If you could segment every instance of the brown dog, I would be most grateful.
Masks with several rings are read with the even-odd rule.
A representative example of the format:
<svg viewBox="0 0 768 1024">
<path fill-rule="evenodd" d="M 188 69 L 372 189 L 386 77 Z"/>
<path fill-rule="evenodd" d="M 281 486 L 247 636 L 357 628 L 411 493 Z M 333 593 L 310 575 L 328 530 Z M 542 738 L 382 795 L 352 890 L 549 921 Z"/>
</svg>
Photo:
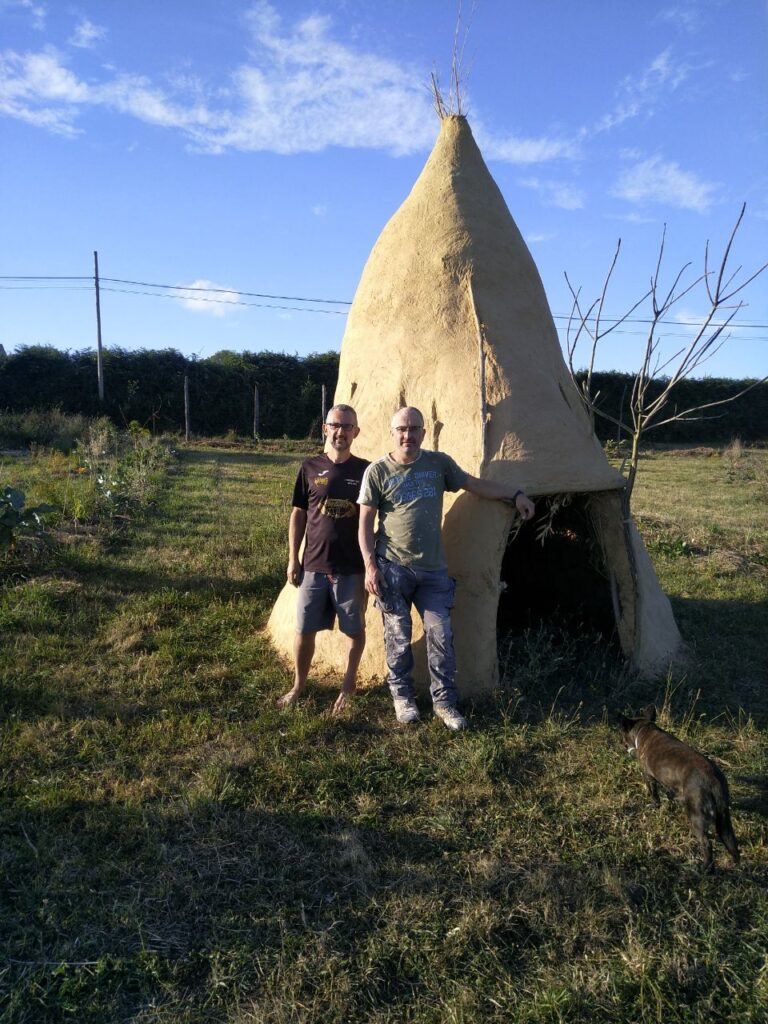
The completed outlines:
<svg viewBox="0 0 768 1024">
<path fill-rule="evenodd" d="M 628 752 L 635 755 L 643 768 L 648 789 L 655 806 L 660 806 L 659 787 L 684 804 L 694 836 L 698 843 L 703 860 L 703 870 L 711 870 L 713 863 L 712 843 L 707 832 L 712 825 L 734 863 L 739 864 L 740 856 L 729 813 L 729 792 L 726 779 L 719 767 L 703 755 L 654 724 L 656 716 L 656 707 L 652 704 L 641 711 L 638 718 L 620 717 L 621 732 Z"/>
</svg>

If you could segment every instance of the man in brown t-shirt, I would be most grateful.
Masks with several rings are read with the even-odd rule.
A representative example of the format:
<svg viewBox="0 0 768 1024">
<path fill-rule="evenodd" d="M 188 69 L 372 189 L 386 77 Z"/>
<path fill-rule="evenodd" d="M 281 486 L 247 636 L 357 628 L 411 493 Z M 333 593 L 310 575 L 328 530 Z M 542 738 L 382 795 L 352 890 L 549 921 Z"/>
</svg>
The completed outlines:
<svg viewBox="0 0 768 1024">
<path fill-rule="evenodd" d="M 299 588 L 297 607 L 297 628 L 294 645 L 295 671 L 293 687 L 277 701 L 278 707 L 291 707 L 303 693 L 314 653 L 316 634 L 319 630 L 332 629 L 337 618 L 340 631 L 347 636 L 347 662 L 340 693 L 334 705 L 334 712 L 342 711 L 356 686 L 356 675 L 365 644 L 365 612 L 366 598 L 364 566 L 358 543 L 358 496 L 367 461 L 352 455 L 351 446 L 359 431 L 355 410 L 347 405 L 338 405 L 329 410 L 323 428 L 328 450 L 303 462 L 295 484 L 289 530 L 288 582 Z M 302 564 L 299 552 L 306 535 Z"/>
</svg>

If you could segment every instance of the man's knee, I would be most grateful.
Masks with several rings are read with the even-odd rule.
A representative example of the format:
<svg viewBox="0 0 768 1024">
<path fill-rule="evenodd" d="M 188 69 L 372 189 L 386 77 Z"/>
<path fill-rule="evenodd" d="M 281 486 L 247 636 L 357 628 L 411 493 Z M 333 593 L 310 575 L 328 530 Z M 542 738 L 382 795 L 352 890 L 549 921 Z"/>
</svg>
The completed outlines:
<svg viewBox="0 0 768 1024">
<path fill-rule="evenodd" d="M 365 642 L 366 636 L 367 635 L 364 629 L 354 633 L 342 631 L 344 635 L 351 644 L 356 645 Z"/>
<path fill-rule="evenodd" d="M 408 660 L 411 656 L 411 638 L 410 619 L 407 628 L 401 621 L 397 620 L 393 622 L 388 622 L 385 631 L 385 648 L 387 664 L 391 666 L 404 659 Z"/>
<path fill-rule="evenodd" d="M 449 609 L 443 610 L 429 610 L 425 612 L 423 618 L 424 630 L 426 635 L 434 634 L 437 637 L 443 636 L 451 639 L 453 634 L 452 629 L 451 614 Z"/>
<path fill-rule="evenodd" d="M 442 637 L 451 639 L 453 634 L 452 625 L 450 617 L 446 616 L 445 618 L 437 618 L 425 623 L 425 632 L 428 636 L 432 635 L 438 638 Z"/>
</svg>

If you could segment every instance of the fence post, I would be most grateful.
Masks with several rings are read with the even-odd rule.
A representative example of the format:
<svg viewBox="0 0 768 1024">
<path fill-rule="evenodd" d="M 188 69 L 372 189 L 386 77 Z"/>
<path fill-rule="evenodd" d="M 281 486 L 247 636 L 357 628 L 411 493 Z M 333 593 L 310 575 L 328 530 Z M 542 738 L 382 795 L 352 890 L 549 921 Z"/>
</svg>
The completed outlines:
<svg viewBox="0 0 768 1024">
<path fill-rule="evenodd" d="M 98 398 L 100 403 L 104 403 L 104 382 L 101 321 L 100 308 L 100 286 L 98 260 L 98 252 L 94 251 L 94 275 L 96 310 L 97 332 L 97 376 Z"/>
<path fill-rule="evenodd" d="M 627 389 L 627 385 L 625 383 L 624 386 L 621 397 L 619 405 L 619 410 L 617 419 L 621 422 L 622 420 L 623 407 Z M 617 442 L 620 443 L 622 439 L 621 426 L 617 424 Z"/>
<path fill-rule="evenodd" d="M 259 395 L 259 391 L 258 384 L 254 384 L 254 400 L 253 423 L 253 437 L 254 441 L 257 440 L 259 433 L 259 420 L 260 416 Z"/>
<path fill-rule="evenodd" d="M 184 398 L 185 420 L 185 440 L 190 441 L 190 414 L 189 391 L 189 378 L 185 373 L 184 378 Z"/>
</svg>

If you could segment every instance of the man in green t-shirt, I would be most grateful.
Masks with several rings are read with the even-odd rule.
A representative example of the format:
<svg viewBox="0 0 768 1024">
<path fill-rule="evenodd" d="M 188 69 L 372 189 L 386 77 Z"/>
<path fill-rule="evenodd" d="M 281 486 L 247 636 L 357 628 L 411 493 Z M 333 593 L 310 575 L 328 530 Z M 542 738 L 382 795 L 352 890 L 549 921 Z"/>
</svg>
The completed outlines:
<svg viewBox="0 0 768 1024">
<path fill-rule="evenodd" d="M 430 677 L 430 691 L 435 713 L 452 731 L 466 728 L 466 719 L 458 712 L 455 679 L 456 668 L 450 614 L 453 603 L 454 582 L 448 575 L 441 535 L 443 493 L 463 489 L 483 498 L 512 500 L 524 521 L 534 514 L 534 504 L 521 489 L 470 476 L 445 453 L 421 449 L 425 433 L 422 413 L 417 408 L 403 407 L 393 417 L 391 426 L 394 448 L 388 455 L 371 463 L 364 474 L 360 497 L 360 548 L 365 564 L 365 585 L 383 614 L 389 685 L 399 723 L 414 724 L 421 718 L 414 700 L 411 608 L 414 603 L 423 621 Z M 378 513 L 378 530 L 374 538 L 374 521 Z"/>
</svg>

